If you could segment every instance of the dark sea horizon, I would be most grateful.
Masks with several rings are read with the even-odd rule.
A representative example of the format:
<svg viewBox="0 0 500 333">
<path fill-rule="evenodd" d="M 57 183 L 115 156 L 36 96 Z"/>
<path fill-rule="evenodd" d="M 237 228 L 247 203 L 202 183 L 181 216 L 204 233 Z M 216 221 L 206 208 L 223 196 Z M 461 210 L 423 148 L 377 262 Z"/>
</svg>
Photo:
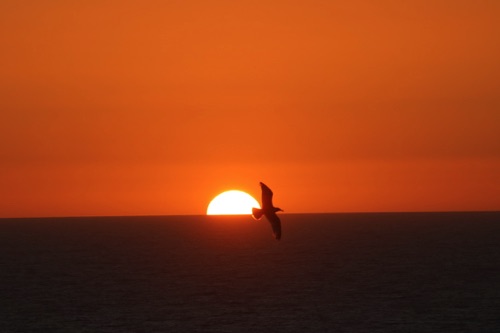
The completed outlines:
<svg viewBox="0 0 500 333">
<path fill-rule="evenodd" d="M 0 332 L 337 332 L 500 332 L 500 212 L 440 212 L 436 213 L 369 213 L 281 214 L 283 234 L 280 242 L 274 239 L 269 225 L 265 220 L 255 221 L 249 216 L 209 216 L 205 215 L 29 218 L 0 219 Z"/>
</svg>

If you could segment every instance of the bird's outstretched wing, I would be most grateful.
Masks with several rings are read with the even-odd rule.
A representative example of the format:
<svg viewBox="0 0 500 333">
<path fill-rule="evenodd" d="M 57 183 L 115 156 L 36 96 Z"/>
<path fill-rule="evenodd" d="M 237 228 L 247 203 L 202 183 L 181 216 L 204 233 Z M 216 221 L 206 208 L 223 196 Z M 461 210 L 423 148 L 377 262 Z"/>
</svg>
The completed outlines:
<svg viewBox="0 0 500 333">
<path fill-rule="evenodd" d="M 265 185 L 264 183 L 260 182 L 262 194 L 262 202 L 261 200 L 263 210 L 271 209 L 273 206 L 272 201 L 273 193 L 270 188 Z"/>
<path fill-rule="evenodd" d="M 266 213 L 266 217 L 270 223 L 272 227 L 273 233 L 275 238 L 278 240 L 281 238 L 281 223 L 279 218 L 276 213 L 272 212 L 267 214 Z"/>
</svg>

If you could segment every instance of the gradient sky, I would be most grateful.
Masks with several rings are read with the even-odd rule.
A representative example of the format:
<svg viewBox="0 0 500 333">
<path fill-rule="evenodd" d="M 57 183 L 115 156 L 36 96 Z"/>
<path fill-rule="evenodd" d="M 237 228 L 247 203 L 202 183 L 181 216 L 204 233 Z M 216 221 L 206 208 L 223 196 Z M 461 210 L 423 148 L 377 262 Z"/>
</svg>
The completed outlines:
<svg viewBox="0 0 500 333">
<path fill-rule="evenodd" d="M 213 1 L 193 0 L 171 1 L 34 1 L 2 0 L 0 8 L 0 217 L 30 216 L 204 214 L 210 200 L 223 190 L 240 189 L 260 198 L 259 180 L 269 185 L 275 191 L 275 203 L 288 212 L 500 210 L 500 2 L 496 0 L 334 1 Z"/>
</svg>

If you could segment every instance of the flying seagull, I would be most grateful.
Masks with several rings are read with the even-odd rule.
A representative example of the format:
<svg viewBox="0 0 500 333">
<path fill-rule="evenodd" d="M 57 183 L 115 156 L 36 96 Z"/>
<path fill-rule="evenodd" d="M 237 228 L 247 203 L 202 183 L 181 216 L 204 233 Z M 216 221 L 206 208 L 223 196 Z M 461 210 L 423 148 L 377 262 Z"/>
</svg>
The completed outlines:
<svg viewBox="0 0 500 333">
<path fill-rule="evenodd" d="M 252 208 L 252 216 L 258 221 L 264 214 L 271 225 L 274 236 L 278 241 L 281 237 L 281 223 L 279 218 L 276 213 L 276 212 L 284 210 L 273 206 L 272 201 L 273 193 L 269 187 L 264 184 L 265 183 L 260 182 L 262 192 L 261 209 L 257 208 Z"/>
</svg>

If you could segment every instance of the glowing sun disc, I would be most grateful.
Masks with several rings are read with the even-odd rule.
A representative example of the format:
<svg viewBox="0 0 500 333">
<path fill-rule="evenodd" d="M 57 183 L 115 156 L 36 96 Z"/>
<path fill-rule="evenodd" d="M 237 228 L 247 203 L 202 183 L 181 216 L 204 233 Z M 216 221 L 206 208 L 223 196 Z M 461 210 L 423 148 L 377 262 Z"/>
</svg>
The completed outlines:
<svg viewBox="0 0 500 333">
<path fill-rule="evenodd" d="M 208 206 L 207 211 L 207 215 L 237 215 L 252 214 L 252 207 L 260 208 L 260 204 L 250 195 L 242 191 L 236 190 L 231 190 L 222 193 L 218 195 L 212 200 Z"/>
</svg>

